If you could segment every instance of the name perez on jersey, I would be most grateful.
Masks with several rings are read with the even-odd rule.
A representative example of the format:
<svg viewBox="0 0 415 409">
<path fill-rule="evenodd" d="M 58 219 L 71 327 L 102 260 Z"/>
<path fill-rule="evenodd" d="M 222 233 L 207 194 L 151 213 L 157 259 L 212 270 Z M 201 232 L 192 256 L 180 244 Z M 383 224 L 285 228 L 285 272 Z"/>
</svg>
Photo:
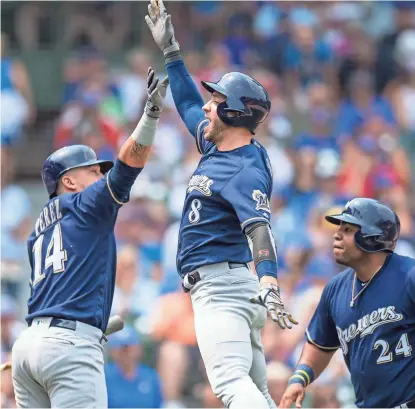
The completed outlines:
<svg viewBox="0 0 415 409">
<path fill-rule="evenodd" d="M 47 228 L 52 224 L 61 219 L 62 219 L 62 215 L 60 211 L 60 203 L 58 198 L 54 199 L 56 200 L 51 201 L 48 205 L 44 207 L 37 220 L 35 226 L 35 233 L 37 237 L 40 234 Z"/>
<path fill-rule="evenodd" d="M 338 336 L 342 349 L 344 355 L 347 355 L 348 351 L 348 343 L 360 334 L 360 338 L 362 338 L 373 333 L 375 329 L 382 325 L 396 322 L 403 319 L 403 314 L 395 312 L 395 306 L 390 306 L 386 307 L 380 308 L 364 316 L 358 320 L 357 325 L 353 323 L 347 329 L 343 329 L 336 326 Z"/>
</svg>

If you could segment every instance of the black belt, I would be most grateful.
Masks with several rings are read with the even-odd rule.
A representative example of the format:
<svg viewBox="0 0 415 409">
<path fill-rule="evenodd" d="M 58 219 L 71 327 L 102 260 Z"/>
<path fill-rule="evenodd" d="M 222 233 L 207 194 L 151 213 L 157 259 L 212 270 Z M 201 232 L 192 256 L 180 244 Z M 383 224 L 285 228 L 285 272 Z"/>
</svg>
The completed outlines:
<svg viewBox="0 0 415 409">
<path fill-rule="evenodd" d="M 195 285 L 196 283 L 200 281 L 201 277 L 200 278 L 200 274 L 197 270 L 187 274 L 184 278 L 182 283 L 182 287 L 185 292 L 189 292 Z M 248 264 L 246 263 L 240 263 L 230 262 L 228 263 L 229 269 L 245 268 L 249 268 Z"/>
<path fill-rule="evenodd" d="M 410 401 L 409 401 L 396 407 L 397 408 L 415 408 L 415 399 Z"/>
</svg>

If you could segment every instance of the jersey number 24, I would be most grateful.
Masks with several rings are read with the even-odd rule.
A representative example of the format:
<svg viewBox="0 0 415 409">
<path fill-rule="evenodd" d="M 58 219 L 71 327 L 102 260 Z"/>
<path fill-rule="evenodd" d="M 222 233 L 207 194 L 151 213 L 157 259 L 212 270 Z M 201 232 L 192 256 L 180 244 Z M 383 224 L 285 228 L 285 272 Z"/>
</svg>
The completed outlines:
<svg viewBox="0 0 415 409">
<path fill-rule="evenodd" d="M 43 248 L 44 234 L 40 235 L 35 242 L 32 250 L 34 254 L 34 273 L 32 287 L 45 278 L 46 271 L 49 267 L 53 267 L 53 273 L 62 273 L 65 269 L 65 261 L 67 261 L 67 255 L 66 250 L 63 249 L 62 234 L 60 223 L 57 223 L 54 229 L 46 250 L 45 260 L 43 260 Z M 43 269 L 42 266 L 44 261 Z"/>
</svg>

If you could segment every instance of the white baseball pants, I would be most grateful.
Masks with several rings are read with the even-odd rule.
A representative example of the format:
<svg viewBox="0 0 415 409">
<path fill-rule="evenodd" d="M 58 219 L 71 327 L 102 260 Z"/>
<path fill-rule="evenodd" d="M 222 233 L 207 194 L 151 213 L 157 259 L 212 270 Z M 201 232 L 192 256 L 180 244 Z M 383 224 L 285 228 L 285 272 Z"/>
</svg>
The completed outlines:
<svg viewBox="0 0 415 409">
<path fill-rule="evenodd" d="M 100 342 L 102 331 L 92 326 L 77 321 L 76 331 L 61 328 L 49 327 L 51 318 L 44 317 L 33 320 L 32 326 L 22 332 L 14 344 L 12 351 L 12 374 L 17 406 L 21 408 L 49 408 L 53 407 L 66 408 L 107 408 L 107 392 L 104 371 L 104 363 L 103 348 Z"/>
<path fill-rule="evenodd" d="M 198 344 L 205 366 L 208 378 L 213 391 L 223 402 L 227 408 L 277 408 L 267 389 L 266 365 L 261 338 L 261 331 L 266 322 L 267 313 L 264 307 L 253 304 L 248 300 L 259 292 L 259 283 L 257 277 L 246 267 L 230 269 L 228 263 L 218 263 L 213 265 L 205 266 L 198 269 L 201 279 L 190 292 L 194 311 L 195 327 Z"/>
</svg>

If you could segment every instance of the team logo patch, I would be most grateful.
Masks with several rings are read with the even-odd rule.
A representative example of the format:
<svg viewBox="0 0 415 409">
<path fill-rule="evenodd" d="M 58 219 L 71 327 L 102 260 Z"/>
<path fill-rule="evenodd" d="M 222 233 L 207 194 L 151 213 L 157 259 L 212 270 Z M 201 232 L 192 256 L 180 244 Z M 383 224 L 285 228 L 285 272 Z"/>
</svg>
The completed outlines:
<svg viewBox="0 0 415 409">
<path fill-rule="evenodd" d="M 259 190 L 254 190 L 252 194 L 252 198 L 256 201 L 256 210 L 262 210 L 267 212 L 270 213 L 270 204 L 267 195 Z"/>
<path fill-rule="evenodd" d="M 189 182 L 187 192 L 188 193 L 192 192 L 193 190 L 197 190 L 206 196 L 211 196 L 212 192 L 210 188 L 214 181 L 210 179 L 206 176 L 202 175 L 193 175 Z"/>
</svg>

